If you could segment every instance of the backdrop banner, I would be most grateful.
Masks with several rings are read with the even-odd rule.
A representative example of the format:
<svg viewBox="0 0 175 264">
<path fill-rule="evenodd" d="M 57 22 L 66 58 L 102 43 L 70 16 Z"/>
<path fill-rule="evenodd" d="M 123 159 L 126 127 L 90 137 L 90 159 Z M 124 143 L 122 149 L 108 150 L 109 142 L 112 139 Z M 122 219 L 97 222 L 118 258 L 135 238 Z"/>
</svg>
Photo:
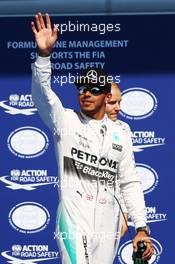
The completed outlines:
<svg viewBox="0 0 175 264">
<path fill-rule="evenodd" d="M 173 108 L 175 95 L 175 67 L 174 52 L 175 42 L 174 33 L 175 15 L 146 15 L 144 16 L 105 16 L 53 17 L 51 22 L 59 24 L 59 37 L 52 54 L 52 88 L 59 96 L 64 106 L 78 110 L 78 97 L 74 82 L 79 73 L 89 67 L 104 69 L 120 87 L 122 91 L 121 111 L 119 118 L 129 124 L 132 131 L 133 147 L 137 168 L 145 195 L 148 223 L 151 229 L 151 235 L 155 249 L 155 253 L 149 262 L 162 264 L 172 263 L 174 239 L 172 232 L 174 225 L 174 184 L 174 132 L 175 117 Z M 59 178 L 52 135 L 40 118 L 31 97 L 31 65 L 37 57 L 35 41 L 29 23 L 35 18 L 0 18 L 2 31 L 0 45 L 1 50 L 0 79 L 0 125 L 1 129 L 0 138 L 0 195 L 1 201 L 0 234 L 0 263 L 43 263 L 61 263 L 55 233 L 56 212 L 59 200 L 58 190 Z M 132 246 L 131 238 L 127 233 L 120 243 L 116 258 L 114 263 L 131 264 Z M 135 230 L 132 222 L 129 218 L 129 227 L 134 238 Z"/>
</svg>

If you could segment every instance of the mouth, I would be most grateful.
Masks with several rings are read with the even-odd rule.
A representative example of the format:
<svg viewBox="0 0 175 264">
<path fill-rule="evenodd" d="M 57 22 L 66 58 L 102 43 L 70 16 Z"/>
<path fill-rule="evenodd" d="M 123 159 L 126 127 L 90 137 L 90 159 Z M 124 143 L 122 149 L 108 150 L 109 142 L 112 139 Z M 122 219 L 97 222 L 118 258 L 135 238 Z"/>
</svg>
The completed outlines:
<svg viewBox="0 0 175 264">
<path fill-rule="evenodd" d="M 110 113 L 110 116 L 116 116 L 118 114 L 116 113 Z"/>
<path fill-rule="evenodd" d="M 82 100 L 82 103 L 86 105 L 89 105 L 93 103 L 92 101 L 86 100 Z"/>
<path fill-rule="evenodd" d="M 112 113 L 109 115 L 113 116 L 117 116 L 119 112 L 119 111 Z"/>
<path fill-rule="evenodd" d="M 117 119 L 117 114 L 116 113 L 112 113 L 112 115 L 110 112 L 109 116 L 113 121 Z"/>
</svg>

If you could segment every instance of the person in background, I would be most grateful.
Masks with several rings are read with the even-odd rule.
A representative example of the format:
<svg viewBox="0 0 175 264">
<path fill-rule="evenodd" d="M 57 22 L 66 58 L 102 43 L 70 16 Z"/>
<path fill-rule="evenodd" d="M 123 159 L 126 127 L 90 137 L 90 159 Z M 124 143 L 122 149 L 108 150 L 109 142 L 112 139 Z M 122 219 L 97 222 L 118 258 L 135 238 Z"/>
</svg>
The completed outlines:
<svg viewBox="0 0 175 264">
<path fill-rule="evenodd" d="M 118 115 L 120 110 L 120 104 L 122 99 L 121 92 L 119 87 L 116 83 L 112 83 L 111 88 L 111 92 L 112 96 L 111 97 L 108 101 L 106 105 L 106 112 L 108 115 L 108 117 L 124 130 L 126 131 L 129 137 L 131 137 L 131 130 L 128 124 L 118 119 Z M 124 236 L 128 229 L 127 220 L 128 222 L 128 214 L 123 198 L 121 201 L 121 205 L 123 213 L 124 214 L 122 220 L 121 237 L 125 237 Z"/>
</svg>

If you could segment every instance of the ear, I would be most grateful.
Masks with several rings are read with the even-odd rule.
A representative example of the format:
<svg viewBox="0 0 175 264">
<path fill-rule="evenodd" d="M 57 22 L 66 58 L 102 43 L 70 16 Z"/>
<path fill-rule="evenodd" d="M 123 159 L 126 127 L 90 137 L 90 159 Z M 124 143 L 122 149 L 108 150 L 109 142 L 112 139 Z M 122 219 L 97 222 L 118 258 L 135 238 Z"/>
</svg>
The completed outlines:
<svg viewBox="0 0 175 264">
<path fill-rule="evenodd" d="M 109 93 L 106 95 L 105 101 L 106 105 L 110 99 L 111 99 L 112 95 L 113 94 Z"/>
</svg>

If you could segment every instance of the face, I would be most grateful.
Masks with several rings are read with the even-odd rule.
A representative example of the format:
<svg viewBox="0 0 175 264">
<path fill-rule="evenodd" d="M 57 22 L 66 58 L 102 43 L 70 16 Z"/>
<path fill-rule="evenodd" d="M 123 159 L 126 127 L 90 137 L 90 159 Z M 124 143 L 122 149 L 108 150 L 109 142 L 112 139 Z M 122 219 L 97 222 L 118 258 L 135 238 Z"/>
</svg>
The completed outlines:
<svg viewBox="0 0 175 264">
<path fill-rule="evenodd" d="M 110 93 L 108 94 L 103 93 L 105 92 L 99 93 L 97 95 L 93 95 L 91 92 L 91 90 L 86 89 L 81 93 L 79 95 L 79 100 L 81 111 L 86 114 L 86 115 L 94 118 L 99 117 L 101 118 L 105 114 L 106 102 L 110 97 L 111 95 Z"/>
<path fill-rule="evenodd" d="M 111 120 L 115 121 L 117 120 L 117 116 L 120 110 L 121 94 L 120 90 L 117 88 L 112 87 L 111 92 L 112 96 L 111 97 L 106 105 L 106 112 Z"/>
</svg>

